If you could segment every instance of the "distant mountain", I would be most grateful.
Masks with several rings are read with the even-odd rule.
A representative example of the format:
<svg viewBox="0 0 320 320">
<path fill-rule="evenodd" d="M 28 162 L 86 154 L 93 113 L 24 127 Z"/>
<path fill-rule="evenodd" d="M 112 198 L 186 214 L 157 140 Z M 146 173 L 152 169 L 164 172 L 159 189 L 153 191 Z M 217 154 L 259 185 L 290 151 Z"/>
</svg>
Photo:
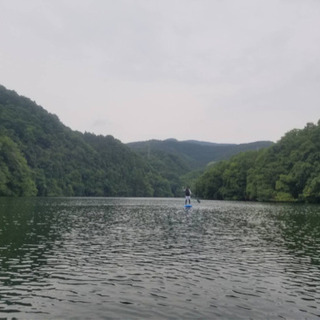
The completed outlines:
<svg viewBox="0 0 320 320">
<path fill-rule="evenodd" d="M 214 146 L 221 145 L 219 146 L 224 145 L 233 145 L 235 144 L 225 143 L 226 144 L 218 143 L 208 142 L 204 141 L 190 140 L 186 140 L 181 142 L 187 142 L 194 143 L 206 146 Z"/>
<path fill-rule="evenodd" d="M 169 139 L 165 140 L 152 140 L 128 143 L 127 144 L 131 149 L 148 158 L 151 154 L 155 154 L 162 152 L 180 157 L 182 162 L 183 160 L 190 170 L 198 169 L 204 167 L 209 163 L 228 159 L 237 153 L 252 150 L 257 150 L 271 146 L 274 143 L 270 141 L 258 141 L 250 143 L 240 144 L 223 144 L 193 140 L 181 141 L 174 139 Z"/>
</svg>

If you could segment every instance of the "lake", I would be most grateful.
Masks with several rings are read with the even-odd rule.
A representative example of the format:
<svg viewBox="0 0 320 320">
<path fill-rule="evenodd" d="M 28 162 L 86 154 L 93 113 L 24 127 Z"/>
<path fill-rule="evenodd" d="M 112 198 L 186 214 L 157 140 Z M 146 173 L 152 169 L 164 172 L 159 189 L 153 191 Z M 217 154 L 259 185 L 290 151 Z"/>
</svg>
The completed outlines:
<svg viewBox="0 0 320 320">
<path fill-rule="evenodd" d="M 212 201 L 193 202 L 193 209 L 183 209 L 184 199 L 86 198 L 0 198 L 0 319 L 233 319 L 320 319 L 320 206 L 310 205 L 270 204 Z"/>
</svg>

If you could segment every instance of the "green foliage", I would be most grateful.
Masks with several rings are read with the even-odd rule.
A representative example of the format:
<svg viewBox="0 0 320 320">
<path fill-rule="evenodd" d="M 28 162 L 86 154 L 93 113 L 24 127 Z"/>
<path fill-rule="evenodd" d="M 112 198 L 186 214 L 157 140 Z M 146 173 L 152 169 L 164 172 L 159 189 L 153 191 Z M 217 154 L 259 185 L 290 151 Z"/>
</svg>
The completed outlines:
<svg viewBox="0 0 320 320">
<path fill-rule="evenodd" d="M 210 163 L 214 163 L 219 160 L 230 158 L 233 155 L 242 151 L 255 150 L 271 145 L 272 143 L 267 141 L 263 141 L 246 144 L 221 144 L 193 141 L 178 141 L 174 139 L 169 139 L 164 141 L 154 140 L 130 143 L 128 145 L 131 149 L 135 151 L 147 161 L 151 167 L 155 169 L 160 175 L 169 181 L 172 195 L 177 197 L 183 195 L 183 190 L 182 186 L 190 186 L 193 191 L 195 188 L 195 183 L 198 177 L 202 174 L 205 167 Z"/>
<path fill-rule="evenodd" d="M 242 200 L 246 200 L 247 197 L 246 192 L 246 184 L 248 172 L 254 162 L 258 152 L 256 151 L 249 151 L 246 153 L 241 153 L 233 157 L 228 161 L 221 161 L 211 166 L 201 177 L 196 184 L 196 193 L 201 197 L 205 198 L 222 200 L 223 199 Z"/>
<path fill-rule="evenodd" d="M 199 196 L 211 199 L 255 200 L 262 201 L 281 201 L 320 202 L 320 120 L 318 125 L 308 123 L 304 129 L 300 130 L 295 129 L 287 133 L 281 140 L 271 147 L 254 152 L 247 152 L 235 156 L 228 161 L 220 162 L 216 164 L 210 169 L 205 172 L 197 182 L 197 192 Z"/>
<path fill-rule="evenodd" d="M 29 168 L 25 159 L 18 148 L 16 144 L 8 137 L 4 136 L 0 136 L 0 196 L 32 196 L 36 195 L 36 186 L 32 176 L 30 168 Z"/>
<path fill-rule="evenodd" d="M 110 136 L 98 136 L 86 133 L 75 132 L 64 126 L 55 115 L 51 114 L 30 100 L 0 86 L 0 196 L 121 196 L 173 196 L 169 181 L 162 176 L 139 156 L 119 141 Z"/>
<path fill-rule="evenodd" d="M 141 156 L 155 172 L 159 175 L 158 182 L 154 184 L 155 194 L 162 194 L 168 196 L 181 196 L 181 188 L 182 182 L 180 177 L 191 169 L 184 159 L 182 159 L 179 155 L 172 153 L 166 152 L 159 150 L 152 150 L 146 154 L 143 152 L 136 153 Z"/>
</svg>

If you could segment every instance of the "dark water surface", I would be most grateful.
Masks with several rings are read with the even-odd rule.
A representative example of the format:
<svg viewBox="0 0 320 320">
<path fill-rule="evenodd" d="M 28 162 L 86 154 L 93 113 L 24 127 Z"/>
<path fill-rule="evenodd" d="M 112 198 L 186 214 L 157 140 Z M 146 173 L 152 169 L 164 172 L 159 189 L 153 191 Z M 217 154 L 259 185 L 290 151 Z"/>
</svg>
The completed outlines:
<svg viewBox="0 0 320 320">
<path fill-rule="evenodd" d="M 320 319 L 320 207 L 305 205 L 285 205 L 208 201 L 202 201 L 189 210 L 183 209 L 183 199 L 123 199 L 89 198 L 55 198 L 51 199 L 0 199 L 0 319 L 300 319 Z"/>
</svg>

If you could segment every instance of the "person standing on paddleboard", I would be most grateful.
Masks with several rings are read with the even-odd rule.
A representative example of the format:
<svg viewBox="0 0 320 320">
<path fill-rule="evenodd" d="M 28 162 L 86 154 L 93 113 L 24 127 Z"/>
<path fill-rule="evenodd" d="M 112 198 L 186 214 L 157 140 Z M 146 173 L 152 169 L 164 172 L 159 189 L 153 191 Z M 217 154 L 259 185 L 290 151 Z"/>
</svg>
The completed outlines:
<svg viewBox="0 0 320 320">
<path fill-rule="evenodd" d="M 191 204 L 191 195 L 192 193 L 189 186 L 185 189 L 185 204 L 187 204 L 187 203 Z"/>
</svg>

